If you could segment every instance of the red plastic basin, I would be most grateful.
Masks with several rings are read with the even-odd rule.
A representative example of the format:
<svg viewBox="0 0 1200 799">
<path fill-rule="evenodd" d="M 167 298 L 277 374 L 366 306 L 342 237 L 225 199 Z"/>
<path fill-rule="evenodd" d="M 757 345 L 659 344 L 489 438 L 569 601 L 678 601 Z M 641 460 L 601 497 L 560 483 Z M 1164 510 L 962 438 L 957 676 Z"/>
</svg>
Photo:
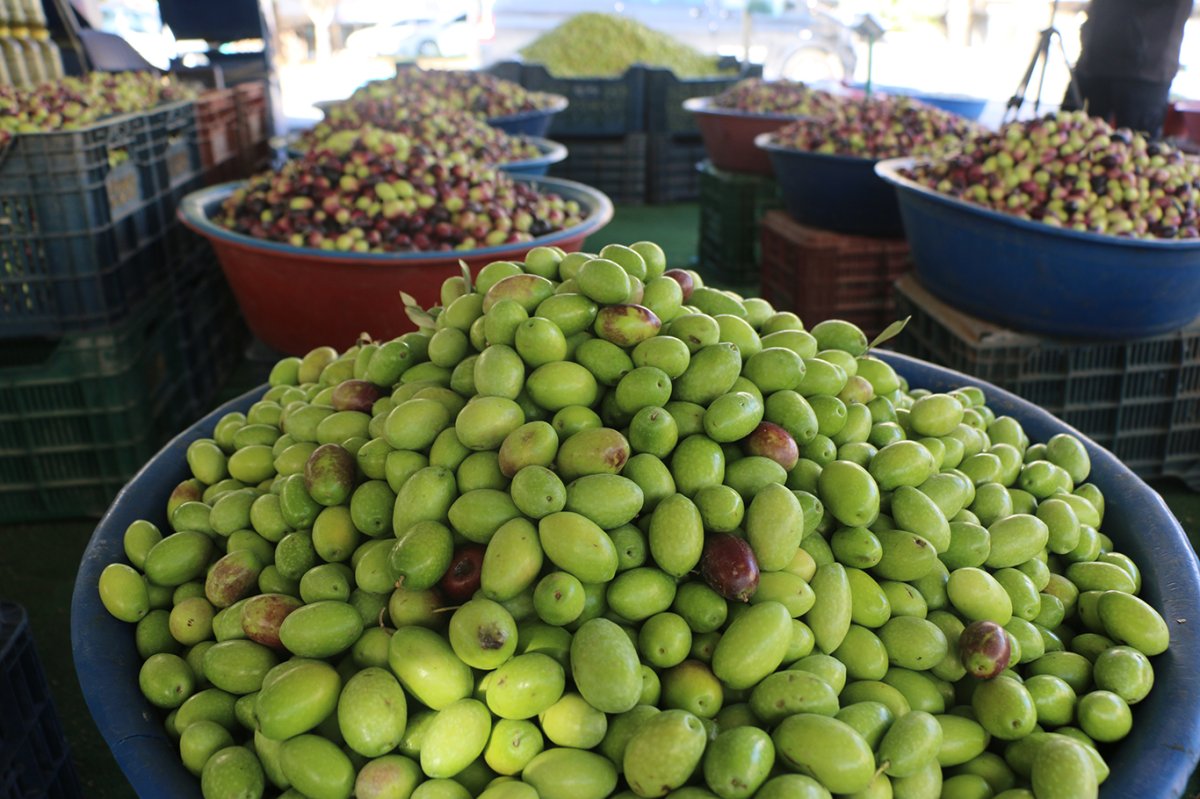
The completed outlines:
<svg viewBox="0 0 1200 799">
<path fill-rule="evenodd" d="M 695 115 L 707 155 L 717 168 L 729 171 L 770 176 L 774 174 L 768 154 L 755 145 L 755 138 L 761 134 L 773 132 L 800 118 L 796 116 L 773 114 L 754 114 L 712 106 L 710 96 L 687 99 L 683 104 L 684 109 Z"/>
<path fill-rule="evenodd" d="M 380 341 L 416 329 L 405 313 L 399 292 L 407 292 L 426 308 L 439 302 L 440 288 L 445 278 L 461 274 L 460 259 L 475 272 L 487 264 L 499 260 L 521 260 L 530 249 L 551 244 L 567 251 L 579 251 L 585 238 L 603 227 L 612 217 L 613 207 L 607 196 L 591 187 L 562 179 L 517 175 L 512 178 L 578 202 L 589 214 L 581 224 L 525 243 L 443 253 L 335 253 L 256 239 L 219 226 L 209 219 L 219 206 L 241 183 L 225 183 L 185 196 L 178 214 L 184 224 L 211 242 L 249 326 L 262 341 L 281 352 L 301 355 L 322 344 L 348 348 L 363 331 Z"/>
</svg>

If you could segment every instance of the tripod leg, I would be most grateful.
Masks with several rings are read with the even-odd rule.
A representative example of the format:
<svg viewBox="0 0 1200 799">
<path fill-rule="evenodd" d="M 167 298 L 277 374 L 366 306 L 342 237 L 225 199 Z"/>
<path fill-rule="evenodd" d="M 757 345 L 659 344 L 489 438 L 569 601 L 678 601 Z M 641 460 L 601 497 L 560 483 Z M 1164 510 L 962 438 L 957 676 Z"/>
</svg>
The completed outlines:
<svg viewBox="0 0 1200 799">
<path fill-rule="evenodd" d="M 1006 109 L 1005 118 L 1007 122 L 1009 110 L 1013 112 L 1014 120 L 1025 101 L 1030 83 L 1040 60 L 1048 60 L 1049 47 L 1050 43 L 1048 36 L 1048 31 L 1042 31 L 1039 35 L 1039 39 L 1030 61 L 1014 95 L 1009 100 Z"/>
</svg>

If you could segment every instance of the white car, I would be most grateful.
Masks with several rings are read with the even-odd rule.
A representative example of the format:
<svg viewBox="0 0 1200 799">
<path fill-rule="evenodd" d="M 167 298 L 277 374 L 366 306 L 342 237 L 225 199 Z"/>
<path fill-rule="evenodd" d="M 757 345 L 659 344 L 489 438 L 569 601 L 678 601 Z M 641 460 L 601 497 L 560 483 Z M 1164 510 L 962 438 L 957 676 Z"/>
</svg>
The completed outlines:
<svg viewBox="0 0 1200 799">
<path fill-rule="evenodd" d="M 355 53 L 372 56 L 410 58 L 422 57 L 433 58 L 468 57 L 478 45 L 478 33 L 467 14 L 463 13 L 452 18 L 416 18 L 374 25 L 351 33 L 346 40 L 346 48 Z"/>
</svg>

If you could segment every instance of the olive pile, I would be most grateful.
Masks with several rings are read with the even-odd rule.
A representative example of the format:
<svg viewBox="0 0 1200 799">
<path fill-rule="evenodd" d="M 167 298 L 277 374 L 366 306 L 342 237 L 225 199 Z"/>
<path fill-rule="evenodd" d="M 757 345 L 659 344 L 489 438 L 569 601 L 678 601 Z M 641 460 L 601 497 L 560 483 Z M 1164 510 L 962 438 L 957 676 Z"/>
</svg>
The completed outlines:
<svg viewBox="0 0 1200 799">
<path fill-rule="evenodd" d="M 907 175 L 933 189 L 997 211 L 1067 229 L 1139 238 L 1192 239 L 1200 238 L 1200 162 L 1165 143 L 1148 141 L 1143 134 L 1111 127 L 1106 121 L 1078 112 L 1061 112 L 1041 119 L 1012 122 L 996 133 L 973 138 L 958 156 L 915 166 Z"/>
<path fill-rule="evenodd" d="M 498 118 L 551 108 L 563 98 L 555 95 L 527 90 L 515 82 L 502 79 L 485 72 L 469 70 L 424 70 L 414 66 L 399 65 L 393 78 L 369 82 L 355 91 L 350 100 L 397 98 L 405 102 L 435 102 L 439 107 L 449 110 L 460 110 L 488 119 Z"/>
<path fill-rule="evenodd" d="M 150 72 L 126 72 L 118 73 L 94 72 L 84 77 L 69 76 L 28 89 L 20 89 L 10 85 L 0 86 L 0 142 L 15 134 L 77 129 L 96 122 L 104 117 L 144 110 L 163 103 L 194 98 L 198 95 L 193 89 L 172 78 L 164 78 Z"/>
<path fill-rule="evenodd" d="M 515 181 L 503 172 L 458 153 L 439 156 L 426 146 L 414 144 L 403 134 L 385 132 L 369 127 L 332 133 L 320 145 L 274 171 L 254 176 L 225 200 L 215 218 L 217 224 L 252 237 L 330 251 L 363 253 L 464 250 L 522 242 L 581 223 L 583 215 L 578 203 L 552 193 L 541 194 L 528 184 Z"/>
<path fill-rule="evenodd" d="M 608 796 L 749 799 L 1001 797 L 1092 798 L 1109 772 L 1099 749 L 1130 732 L 1131 709 L 1154 685 L 1151 658 L 1168 648 L 1168 626 L 1139 595 L 1141 573 L 1104 532 L 1105 500 L 1089 478 L 1088 450 L 1069 434 L 1031 443 L 1016 419 L 994 415 L 978 387 L 940 394 L 909 388 L 852 323 L 829 319 L 807 329 L 796 315 L 704 285 L 694 273 L 666 269 L 661 248 L 642 243 L 607 246 L 596 256 L 535 247 L 523 263 L 498 262 L 443 284 L 440 307 L 407 309 L 420 331 L 338 352 L 326 346 L 276 364 L 265 396 L 243 413 L 229 413 L 186 451 L 190 474 L 166 501 L 167 529 L 139 520 L 124 535 L 127 563 L 110 564 L 100 577 L 99 595 L 114 617 L 136 624 L 141 684 L 208 799 L 270 795 L 298 799 L 602 799 Z"/>
<path fill-rule="evenodd" d="M 880 159 L 904 156 L 936 156 L 961 149 L 966 139 L 982 131 L 977 125 L 956 115 L 907 97 L 874 96 L 863 98 L 840 98 L 832 108 L 811 119 L 801 119 L 778 131 L 772 138 L 775 144 L 797 150 Z"/>
<path fill-rule="evenodd" d="M 619 77 L 635 65 L 666 68 L 680 78 L 712 77 L 721 74 L 716 57 L 701 52 L 664 33 L 654 30 L 627 16 L 601 13 L 580 13 L 572 16 L 556 27 L 540 36 L 520 51 L 523 61 L 544 65 L 550 74 L 564 78 Z"/>
<path fill-rule="evenodd" d="M 714 107 L 739 111 L 751 114 L 765 114 L 812 117 L 820 116 L 832 112 L 840 100 L 829 92 L 812 88 L 803 83 L 783 80 L 777 81 L 767 81 L 757 78 L 749 78 L 738 83 L 715 96 L 711 102 Z"/>
<path fill-rule="evenodd" d="M 484 164 L 495 165 L 533 159 L 540 155 L 537 146 L 524 137 L 510 136 L 467 112 L 440 108 L 437 103 L 429 102 L 423 105 L 394 98 L 378 100 L 360 100 L 331 108 L 325 119 L 301 137 L 300 144 L 304 150 L 319 149 L 322 142 L 335 132 L 361 129 L 367 126 L 405 135 L 415 144 L 420 144 L 439 157 L 461 152 Z"/>
</svg>

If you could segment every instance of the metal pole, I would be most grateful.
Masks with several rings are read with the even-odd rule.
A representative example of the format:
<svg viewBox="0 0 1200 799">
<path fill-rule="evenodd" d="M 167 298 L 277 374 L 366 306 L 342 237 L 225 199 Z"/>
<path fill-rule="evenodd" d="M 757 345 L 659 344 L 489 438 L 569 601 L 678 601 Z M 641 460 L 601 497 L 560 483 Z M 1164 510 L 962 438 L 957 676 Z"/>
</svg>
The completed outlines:
<svg viewBox="0 0 1200 799">
<path fill-rule="evenodd" d="M 91 71 L 91 66 L 83 46 L 79 33 L 78 21 L 69 0 L 53 0 L 54 6 L 63 25 L 66 35 L 71 47 L 75 52 L 81 68 L 85 74 Z"/>
</svg>

